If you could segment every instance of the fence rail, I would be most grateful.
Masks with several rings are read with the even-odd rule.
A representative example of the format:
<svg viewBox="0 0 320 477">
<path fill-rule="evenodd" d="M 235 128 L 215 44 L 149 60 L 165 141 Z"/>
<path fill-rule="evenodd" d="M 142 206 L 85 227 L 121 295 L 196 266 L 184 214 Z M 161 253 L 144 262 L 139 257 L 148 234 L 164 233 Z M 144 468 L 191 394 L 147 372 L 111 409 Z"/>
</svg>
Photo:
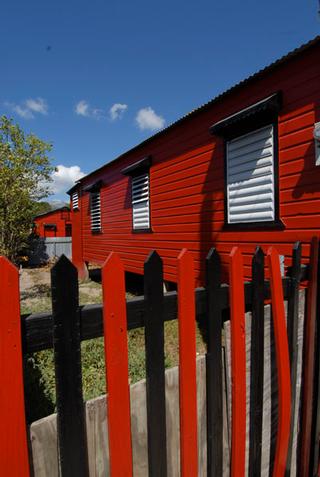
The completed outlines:
<svg viewBox="0 0 320 477">
<path fill-rule="evenodd" d="M 22 315 L 23 338 L 23 348 L 24 354 L 43 350 L 53 348 L 53 320 L 52 313 L 42 313 L 26 314 Z M 96 338 L 103 336 L 103 305 L 99 304 L 92 305 L 79 306 L 80 323 L 80 338 L 82 341 Z M 145 326 L 145 310 L 146 302 L 144 296 L 137 297 L 126 300 L 127 324 L 127 329 L 130 330 Z M 177 319 L 178 311 L 177 302 L 178 292 L 174 291 L 163 294 L 163 321 L 169 321 Z M 200 321 L 205 319 L 207 308 L 207 290 L 203 287 L 195 288 L 196 320 Z M 223 283 L 220 287 L 220 308 L 222 312 L 230 309 L 229 302 L 229 286 Z M 245 306 L 249 309 L 253 304 L 252 291 L 252 282 L 246 282 L 244 285 Z M 292 279 L 285 276 L 282 280 L 284 299 L 288 300 L 290 296 Z M 263 290 L 263 299 L 267 300 L 271 298 L 269 281 L 264 281 Z M 299 282 L 307 280 L 309 273 L 309 267 L 305 266 L 302 270 Z M 229 315 L 225 313 L 224 320 L 229 319 Z"/>
<path fill-rule="evenodd" d="M 207 397 L 207 476 L 222 477 L 223 448 L 221 331 L 224 319 L 231 321 L 232 427 L 231 477 L 245 476 L 246 398 L 245 309 L 252 310 L 252 326 L 249 465 L 249 476 L 259 476 L 261 463 L 263 388 L 264 302 L 271 299 L 278 380 L 278 426 L 276 442 L 270 454 L 274 477 L 290 475 L 295 398 L 297 375 L 297 341 L 298 295 L 300 282 L 308 280 L 306 324 L 303 370 L 303 394 L 299 440 L 299 476 L 317 475 L 319 439 L 318 424 L 320 420 L 320 410 L 317 404 L 317 385 L 312 386 L 319 366 L 319 352 L 315 346 L 316 313 L 318 277 L 318 239 L 314 238 L 311 245 L 311 259 L 307 267 L 301 267 L 301 246 L 298 242 L 293 249 L 291 273 L 281 278 L 279 257 L 275 249 L 270 249 L 267 254 L 270 282 L 264 279 L 264 256 L 261 249 L 257 249 L 252 262 L 252 282 L 244 283 L 241 251 L 235 247 L 230 254 L 230 286 L 221 283 L 220 255 L 213 248 L 207 257 L 205 287 L 194 290 L 194 272 L 192 255 L 184 249 L 178 259 L 178 292 L 163 293 L 163 274 L 161 258 L 153 251 L 145 262 L 145 296 L 125 300 L 123 263 L 115 253 L 110 255 L 102 270 L 103 304 L 79 307 L 77 271 L 66 257 L 61 257 L 52 270 L 52 312 L 22 316 L 20 332 L 18 283 L 8 276 L 18 272 L 3 258 L 0 263 L 0 304 L 8 319 L 0 324 L 0 336 L 10 336 L 11 329 L 15 328 L 14 352 L 10 339 L 2 341 L 0 359 L 0 378 L 15 374 L 19 397 L 11 403 L 0 392 L 0 412 L 15 413 L 20 434 L 26 436 L 23 399 L 22 355 L 54 347 L 57 396 L 57 414 L 61 476 L 88 476 L 88 465 L 82 389 L 80 340 L 104 336 L 108 395 L 108 424 L 111 477 L 130 477 L 132 473 L 132 451 L 128 378 L 128 354 L 126 329 L 145 327 L 148 442 L 148 464 L 150 477 L 165 477 L 167 468 L 164 369 L 164 321 L 177 319 L 179 324 L 180 420 L 181 476 L 197 477 L 197 421 L 195 320 L 202 321 L 207 331 L 206 377 Z M 9 440 L 9 455 L 18 462 L 16 472 L 12 473 L 6 460 L 7 475 L 28 476 L 26 459 L 17 459 L 22 454 L 26 455 L 26 445 L 23 438 L 17 448 Z M 1 421 L 1 436 L 6 435 L 10 426 L 7 418 Z M 288 303 L 286 326 L 284 304 L 285 299 Z M 5 447 L 0 446 L 2 462 Z M 315 352 L 316 360 L 310 354 L 310 350 Z M 6 359 L 13 354 L 16 360 Z"/>
</svg>

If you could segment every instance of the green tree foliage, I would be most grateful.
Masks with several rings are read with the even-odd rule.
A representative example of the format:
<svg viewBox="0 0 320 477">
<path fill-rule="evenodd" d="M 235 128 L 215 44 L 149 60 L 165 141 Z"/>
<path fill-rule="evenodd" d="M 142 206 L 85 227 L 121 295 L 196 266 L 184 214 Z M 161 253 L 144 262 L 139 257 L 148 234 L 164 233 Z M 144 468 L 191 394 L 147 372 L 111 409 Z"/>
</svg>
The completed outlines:
<svg viewBox="0 0 320 477">
<path fill-rule="evenodd" d="M 29 234 L 33 216 L 37 213 L 36 202 L 49 195 L 49 184 L 51 180 L 51 175 L 54 169 L 51 165 L 48 155 L 52 148 L 50 144 L 43 141 L 33 134 L 26 135 L 19 126 L 3 115 L 0 119 L 0 255 L 4 255 L 14 261 L 16 260 L 20 250 L 24 247 Z"/>
</svg>

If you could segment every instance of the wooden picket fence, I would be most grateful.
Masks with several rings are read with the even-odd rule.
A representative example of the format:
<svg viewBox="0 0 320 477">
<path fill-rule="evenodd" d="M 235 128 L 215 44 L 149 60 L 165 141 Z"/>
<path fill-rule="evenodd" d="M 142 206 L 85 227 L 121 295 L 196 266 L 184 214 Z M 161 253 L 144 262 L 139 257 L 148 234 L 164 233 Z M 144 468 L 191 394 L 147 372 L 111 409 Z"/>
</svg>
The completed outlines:
<svg viewBox="0 0 320 477">
<path fill-rule="evenodd" d="M 301 280 L 307 280 L 302 387 L 302 403 L 299 420 L 298 477 L 318 476 L 320 422 L 319 385 L 319 330 L 317 290 L 318 286 L 318 238 L 313 238 L 311 245 L 310 263 L 304 269 L 301 264 L 301 246 L 298 242 L 293 249 L 291 273 L 281 278 L 278 252 L 271 247 L 265 255 L 258 247 L 252 261 L 252 281 L 244 283 L 242 254 L 236 246 L 230 253 L 229 286 L 221 283 L 221 267 L 219 254 L 212 248 L 206 260 L 206 285 L 195 290 L 195 276 L 192 254 L 184 249 L 177 259 L 177 276 L 178 292 L 163 293 L 163 264 L 157 252 L 152 252 L 146 260 L 144 270 L 144 296 L 126 300 L 123 264 L 117 254 L 111 253 L 102 270 L 103 304 L 79 307 L 77 270 L 64 255 L 52 269 L 52 312 L 20 317 L 19 298 L 19 277 L 17 269 L 4 258 L 0 258 L 0 461 L 1 476 L 27 477 L 31 474 L 29 460 L 25 414 L 23 374 L 23 358 L 25 354 L 54 347 L 57 400 L 57 421 L 61 477 L 89 477 L 81 372 L 80 341 L 104 335 L 106 372 L 108 395 L 108 426 L 110 461 L 110 476 L 115 477 L 133 476 L 128 369 L 127 329 L 145 327 L 147 420 L 148 424 L 148 464 L 150 477 L 167 477 L 164 336 L 164 321 L 178 319 L 179 327 L 180 464 L 182 477 L 198 477 L 196 366 L 196 320 L 204 320 L 207 328 L 206 381 L 207 407 L 207 476 L 221 477 L 223 470 L 223 432 L 222 327 L 226 309 L 230 310 L 231 332 L 232 416 L 230 477 L 245 476 L 246 418 L 246 388 L 245 309 L 252 310 L 252 328 L 251 341 L 249 477 L 259 476 L 261 467 L 263 399 L 264 307 L 266 300 L 271 300 L 278 382 L 278 428 L 271 466 L 273 477 L 289 476 L 293 436 L 293 421 L 297 375 L 297 338 L 299 289 Z M 265 280 L 265 259 L 270 278 Z M 287 326 L 284 304 L 287 300 Z"/>
</svg>

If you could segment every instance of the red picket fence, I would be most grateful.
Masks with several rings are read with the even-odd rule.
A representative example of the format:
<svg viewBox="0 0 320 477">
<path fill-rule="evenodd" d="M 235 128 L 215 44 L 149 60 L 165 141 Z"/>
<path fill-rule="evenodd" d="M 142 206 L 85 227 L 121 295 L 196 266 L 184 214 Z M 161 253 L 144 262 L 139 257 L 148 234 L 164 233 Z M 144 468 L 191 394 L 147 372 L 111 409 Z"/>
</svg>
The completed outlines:
<svg viewBox="0 0 320 477">
<path fill-rule="evenodd" d="M 245 309 L 252 310 L 251 392 L 250 417 L 249 472 L 250 477 L 259 475 L 261 462 L 263 397 L 263 359 L 263 314 L 265 299 L 271 299 L 278 386 L 278 424 L 272 469 L 273 477 L 290 476 L 290 456 L 292 451 L 293 411 L 296 382 L 297 329 L 299 284 L 303 275 L 301 264 L 301 244 L 295 244 L 290 277 L 281 277 L 278 252 L 273 248 L 269 249 L 266 256 L 271 281 L 264 281 L 264 256 L 259 248 L 253 258 L 253 281 L 245 284 L 241 250 L 235 246 L 230 253 L 230 286 L 221 285 L 220 257 L 214 249 L 209 252 L 206 265 L 206 287 L 194 290 L 195 278 L 192 254 L 184 249 L 177 259 L 178 292 L 163 293 L 162 261 L 156 252 L 151 253 L 145 263 L 145 296 L 126 301 L 123 263 L 116 254 L 111 253 L 102 270 L 103 306 L 79 307 L 76 268 L 63 256 L 52 269 L 52 313 L 25 316 L 20 319 L 18 270 L 4 258 L 0 258 L 0 475 L 26 477 L 30 475 L 24 403 L 22 358 L 25 353 L 53 347 L 55 355 L 60 466 L 62 476 L 89 476 L 88 467 L 82 391 L 80 344 L 82 340 L 104 335 L 106 372 L 108 395 L 108 426 L 110 461 L 110 476 L 115 477 L 133 476 L 129 386 L 127 329 L 145 326 L 148 438 L 148 463 L 150 476 L 165 477 L 167 473 L 164 359 L 164 321 L 177 318 L 179 323 L 180 464 L 182 477 L 198 477 L 196 365 L 196 321 L 200 316 L 206 321 L 208 336 L 206 363 L 207 381 L 207 476 L 222 476 L 223 449 L 221 335 L 224 310 L 230 310 L 231 338 L 232 412 L 231 449 L 231 477 L 245 476 L 246 442 L 246 360 Z M 319 352 L 316 337 L 317 324 L 318 238 L 311 243 L 311 256 L 307 271 L 308 285 L 305 321 L 303 370 L 303 396 L 300 416 L 298 476 L 318 475 L 320 412 L 317 374 L 319 370 Z M 288 303 L 286 325 L 285 299 Z"/>
</svg>

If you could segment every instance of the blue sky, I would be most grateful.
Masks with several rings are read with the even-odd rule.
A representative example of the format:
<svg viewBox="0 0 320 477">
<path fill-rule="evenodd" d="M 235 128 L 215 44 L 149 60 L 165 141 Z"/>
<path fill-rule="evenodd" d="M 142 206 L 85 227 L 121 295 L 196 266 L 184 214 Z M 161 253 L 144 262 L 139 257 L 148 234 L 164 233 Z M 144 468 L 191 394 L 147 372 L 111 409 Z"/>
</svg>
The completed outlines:
<svg viewBox="0 0 320 477">
<path fill-rule="evenodd" d="M 71 0 L 65 1 L 14 0 L 2 3 L 1 12 L 0 47 L 1 68 L 0 83 L 0 114 L 10 115 L 28 132 L 33 132 L 43 139 L 53 143 L 53 164 L 61 166 L 54 182 L 56 194 L 50 198 L 66 198 L 64 192 L 75 178 L 102 165 L 247 76 L 320 33 L 320 24 L 317 0 L 223 1 L 172 1 Z"/>
</svg>

